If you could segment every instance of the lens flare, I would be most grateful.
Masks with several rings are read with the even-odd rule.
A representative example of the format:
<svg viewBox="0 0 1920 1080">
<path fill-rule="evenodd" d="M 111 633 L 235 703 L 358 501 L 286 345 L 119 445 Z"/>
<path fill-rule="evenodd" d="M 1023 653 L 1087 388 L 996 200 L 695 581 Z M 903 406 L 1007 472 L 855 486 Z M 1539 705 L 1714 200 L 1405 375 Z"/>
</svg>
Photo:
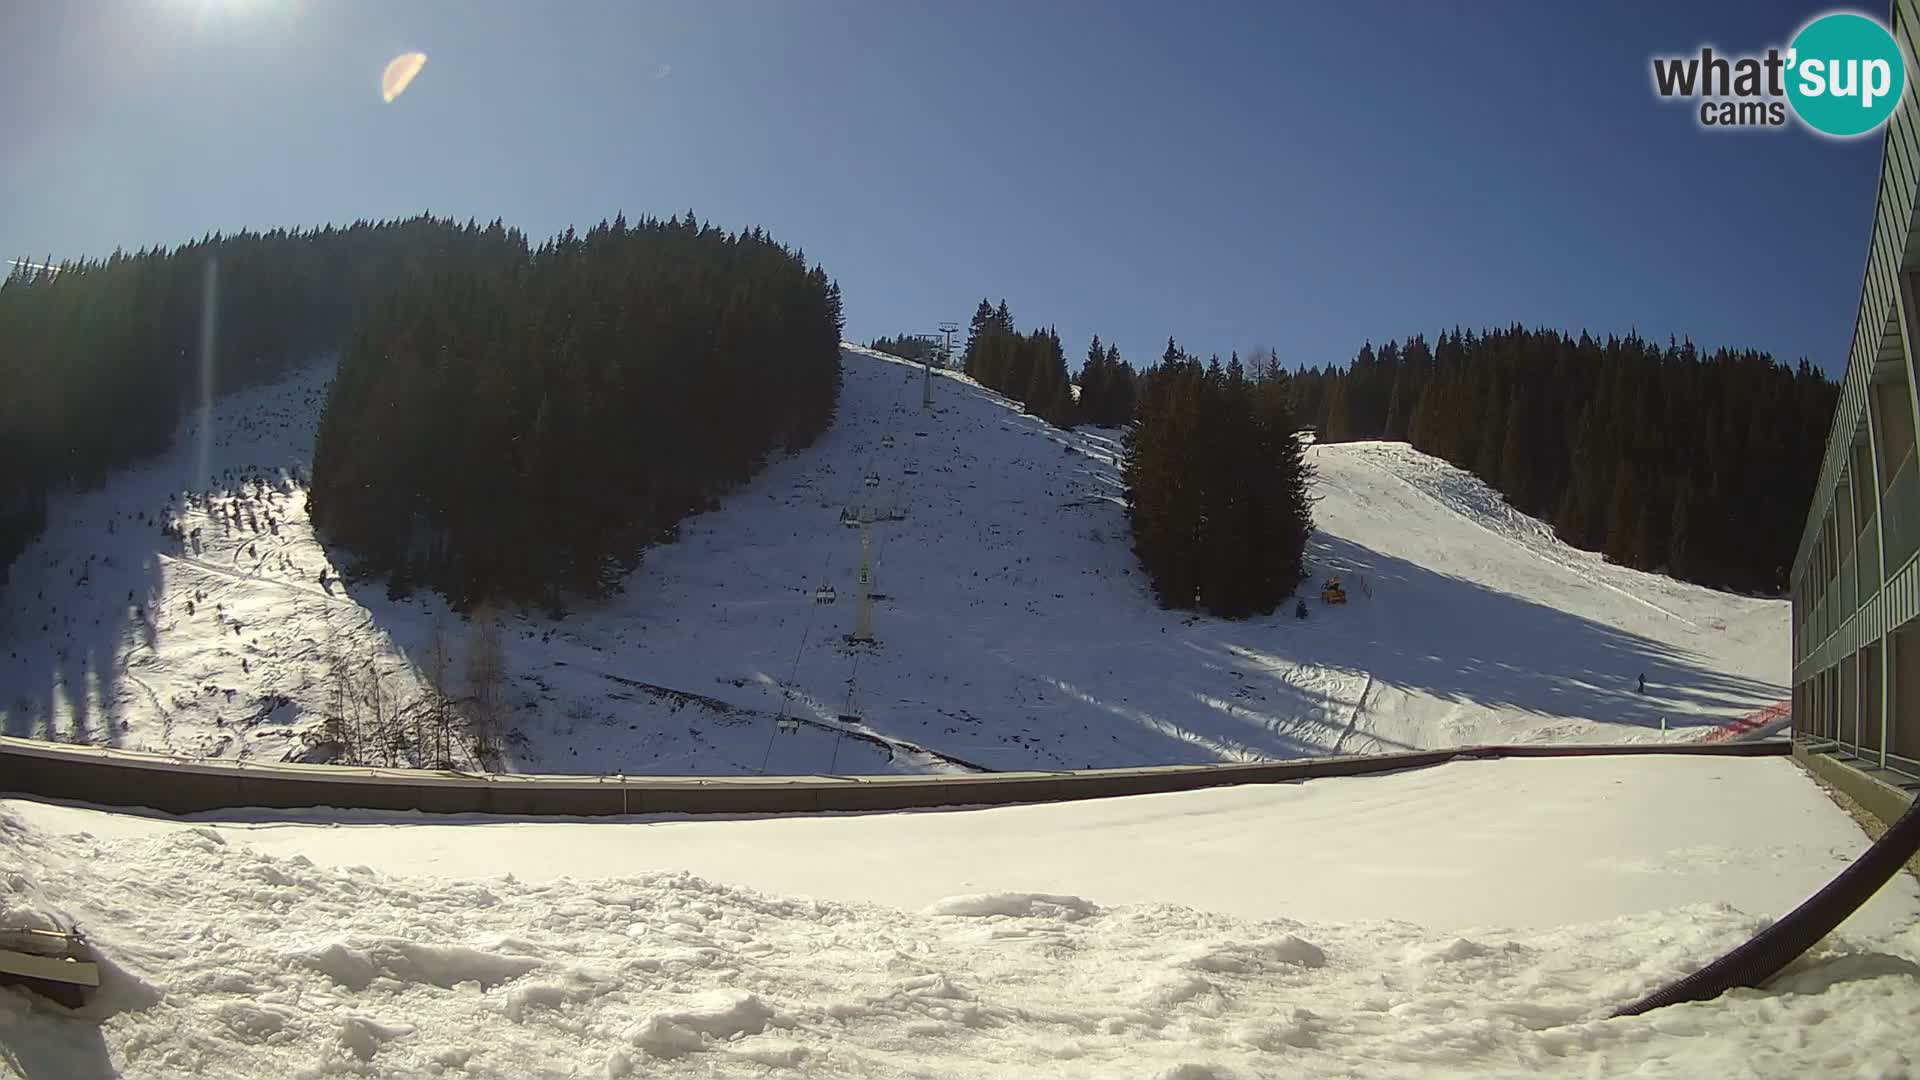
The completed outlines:
<svg viewBox="0 0 1920 1080">
<path fill-rule="evenodd" d="M 427 62 L 426 54 L 417 51 L 403 54 L 394 58 L 386 65 L 381 78 L 381 91 L 384 102 L 391 103 L 405 91 Z"/>
</svg>

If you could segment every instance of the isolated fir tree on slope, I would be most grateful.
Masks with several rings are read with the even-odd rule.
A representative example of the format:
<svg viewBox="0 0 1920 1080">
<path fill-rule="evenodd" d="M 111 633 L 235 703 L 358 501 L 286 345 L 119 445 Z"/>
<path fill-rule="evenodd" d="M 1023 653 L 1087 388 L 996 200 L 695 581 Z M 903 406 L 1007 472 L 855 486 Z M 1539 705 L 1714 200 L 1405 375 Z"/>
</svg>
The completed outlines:
<svg viewBox="0 0 1920 1080">
<path fill-rule="evenodd" d="M 1122 360 L 1117 346 L 1110 345 L 1103 347 L 1098 334 L 1092 336 L 1079 378 L 1081 391 L 1078 403 L 1078 415 L 1083 422 L 1099 426 L 1120 426 L 1131 418 L 1134 407 L 1134 372 Z"/>
<path fill-rule="evenodd" d="M 1125 436 L 1122 470 L 1134 549 L 1159 603 L 1170 608 L 1195 608 L 1230 618 L 1271 613 L 1293 593 L 1304 574 L 1304 552 L 1311 530 L 1309 474 L 1283 382 L 1248 378 L 1236 355 L 1224 368 L 1215 357 L 1205 368 L 1170 341 L 1160 364 L 1141 375 L 1136 415 Z"/>
</svg>

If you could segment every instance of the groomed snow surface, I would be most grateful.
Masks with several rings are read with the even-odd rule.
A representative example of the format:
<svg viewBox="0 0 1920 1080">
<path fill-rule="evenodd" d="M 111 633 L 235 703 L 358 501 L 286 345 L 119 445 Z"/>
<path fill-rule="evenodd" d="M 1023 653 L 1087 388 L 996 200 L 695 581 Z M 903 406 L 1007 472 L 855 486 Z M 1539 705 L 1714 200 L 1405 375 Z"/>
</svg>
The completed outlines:
<svg viewBox="0 0 1920 1080">
<path fill-rule="evenodd" d="M 1866 845 L 1861 832 L 1789 763 L 1776 759 L 1639 758 L 1469 761 L 1408 773 L 1066 804 L 928 813 L 743 820 L 512 822 L 365 816 L 334 824 L 263 812 L 184 822 L 0 799 L 0 922 L 78 920 L 110 961 L 106 987 L 81 1018 L 0 988 L 0 1076 L 84 1080 L 102 1077 L 1101 1077 L 1194 1080 L 1267 1077 L 1903 1077 L 1920 1067 L 1920 889 L 1904 874 L 1771 987 L 1622 1020 L 1607 1012 L 1729 949 L 1819 886 Z"/>
<path fill-rule="evenodd" d="M 1157 609 L 1130 553 L 1117 473 L 1118 431 L 1056 432 L 958 375 L 933 378 L 934 410 L 921 410 L 921 369 L 849 346 L 836 422 L 813 448 L 773 464 L 647 556 L 622 595 L 556 620 L 530 613 L 505 620 L 516 732 L 505 765 L 517 771 L 604 773 L 848 773 L 1109 766 L 1266 759 L 1503 741 L 1632 741 L 1680 737 L 1784 698 L 1788 667 L 1787 603 L 1732 596 L 1617 567 L 1560 543 L 1469 475 L 1399 444 L 1326 445 L 1310 452 L 1319 477 L 1310 597 L 1328 572 L 1346 575 L 1350 604 L 1234 623 Z M 56 499 L 47 534 L 20 557 L 0 598 L 0 732 L 255 761 L 300 754 L 329 697 L 329 657 L 385 675 L 390 699 L 414 698 L 433 622 L 446 620 L 457 658 L 464 627 L 431 595 L 389 601 L 383 582 L 338 582 L 346 557 L 313 537 L 300 488 L 328 370 L 319 366 L 277 385 L 230 395 L 184 426 L 171 457 L 119 473 L 103 490 Z M 861 545 L 842 514 L 867 510 L 886 520 L 872 527 L 876 646 L 850 647 Z M 200 533 L 196 542 L 161 536 L 163 520 Z M 781 735 L 782 713 L 804 722 Z"/>
</svg>

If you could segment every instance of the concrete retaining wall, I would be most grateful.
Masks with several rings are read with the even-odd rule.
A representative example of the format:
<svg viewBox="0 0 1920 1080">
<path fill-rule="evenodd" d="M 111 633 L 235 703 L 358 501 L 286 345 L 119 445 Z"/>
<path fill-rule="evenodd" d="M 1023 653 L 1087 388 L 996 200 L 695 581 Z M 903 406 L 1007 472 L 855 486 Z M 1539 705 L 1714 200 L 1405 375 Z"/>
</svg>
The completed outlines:
<svg viewBox="0 0 1920 1080">
<path fill-rule="evenodd" d="M 915 776 L 625 777 L 456 773 L 204 760 L 0 737 L 0 792 L 181 813 L 245 807 L 370 809 L 525 816 L 600 816 L 649 813 L 800 813 L 1063 801 L 1423 768 L 1465 758 L 1662 754 L 1737 756 L 1785 755 L 1786 743 L 1489 746 L 1278 762 L 1074 771 Z"/>
<path fill-rule="evenodd" d="M 1832 742 L 1797 739 L 1791 743 L 1792 755 L 1810 771 L 1853 799 L 1861 808 L 1888 827 L 1904 814 L 1915 798 L 1909 778 L 1872 767 L 1866 763 L 1842 755 Z"/>
<path fill-rule="evenodd" d="M 429 773 L 407 769 L 344 769 L 327 765 L 256 765 L 0 738 L 0 792 L 185 814 L 237 807 L 331 807 L 436 813 L 496 813 L 521 817 L 601 817 L 631 813 L 803 813 L 1097 799 L 1243 784 L 1275 784 L 1311 778 L 1420 769 L 1467 757 L 1562 757 L 1627 753 L 1707 753 L 1745 758 L 1789 752 L 1787 744 L 1648 744 L 1644 746 L 1482 746 L 1349 757 L 1320 757 L 1255 765 L 1166 765 L 1149 769 L 1092 769 L 1070 773 L 942 774 L 938 776 L 525 776 L 521 774 Z"/>
</svg>

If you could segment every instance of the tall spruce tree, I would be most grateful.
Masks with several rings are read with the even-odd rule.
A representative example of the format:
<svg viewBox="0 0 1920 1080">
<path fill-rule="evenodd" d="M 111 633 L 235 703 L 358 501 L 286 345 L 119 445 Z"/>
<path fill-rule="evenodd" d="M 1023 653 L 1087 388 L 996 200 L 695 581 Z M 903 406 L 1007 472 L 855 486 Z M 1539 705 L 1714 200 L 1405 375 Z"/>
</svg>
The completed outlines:
<svg viewBox="0 0 1920 1080">
<path fill-rule="evenodd" d="M 1204 368 L 1170 341 L 1161 363 L 1141 376 L 1135 418 L 1124 437 L 1122 471 L 1135 550 L 1155 596 L 1164 607 L 1196 608 L 1229 618 L 1273 612 L 1296 588 L 1303 574 L 1303 554 L 1311 529 L 1308 468 L 1294 426 L 1286 384 L 1277 378 L 1249 379 L 1236 355 L 1224 368 L 1216 359 Z"/>
</svg>

